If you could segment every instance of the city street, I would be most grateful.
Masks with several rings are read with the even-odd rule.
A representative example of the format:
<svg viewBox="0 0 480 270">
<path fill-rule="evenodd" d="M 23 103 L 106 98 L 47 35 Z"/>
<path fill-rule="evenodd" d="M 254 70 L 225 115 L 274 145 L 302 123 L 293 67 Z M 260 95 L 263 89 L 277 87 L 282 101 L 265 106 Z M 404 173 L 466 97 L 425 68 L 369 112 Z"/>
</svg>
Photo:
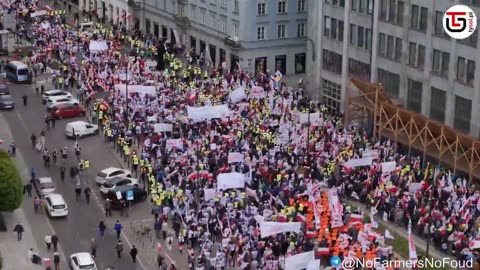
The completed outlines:
<svg viewBox="0 0 480 270">
<path fill-rule="evenodd" d="M 157 244 L 152 232 L 150 236 L 141 236 L 135 233 L 140 228 L 141 224 L 152 228 L 153 220 L 150 205 L 148 201 L 133 206 L 129 214 L 129 218 L 120 217 L 119 212 L 113 211 L 113 218 L 106 218 L 103 210 L 104 202 L 95 183 L 94 177 L 100 170 L 112 166 L 117 167 L 121 166 L 112 152 L 111 148 L 104 144 L 100 136 L 81 138 L 79 142 L 82 152 L 82 159 L 89 160 L 91 164 L 88 174 L 88 184 L 94 192 L 89 206 L 82 195 L 81 202 L 75 202 L 74 185 L 69 176 L 69 165 L 77 163 L 73 151 L 74 141 L 66 139 L 64 132 L 66 123 L 73 121 L 72 119 L 56 121 L 56 127 L 47 132 L 46 147 L 51 151 L 55 148 L 59 150 L 66 146 L 70 149 L 67 166 L 66 181 L 62 183 L 58 166 L 53 166 L 48 169 L 44 168 L 41 154 L 32 148 L 30 138 L 31 134 L 35 133 L 37 137 L 44 126 L 44 118 L 47 113 L 39 95 L 35 95 L 31 85 L 24 85 L 8 84 L 9 88 L 16 102 L 16 108 L 11 111 L 2 111 L 2 114 L 8 123 L 17 147 L 22 153 L 29 168 L 19 168 L 26 172 L 35 167 L 38 176 L 51 176 L 55 181 L 57 193 L 63 194 L 69 208 L 69 216 L 64 219 L 50 219 L 50 223 L 58 236 L 60 245 L 66 257 L 75 252 L 90 251 L 90 238 L 97 237 L 98 248 L 96 262 L 100 270 L 113 265 L 117 270 L 152 269 L 156 260 Z M 123 258 L 118 259 L 115 251 L 116 237 L 112 226 L 118 218 L 124 227 L 124 232 L 122 239 L 124 246 Z M 167 263 L 174 261 L 180 269 L 186 269 L 186 256 L 175 252 L 171 254 L 164 254 Z M 129 253 L 132 244 L 137 246 L 140 258 L 136 265 L 132 263 Z M 27 218 L 32 227 L 35 228 L 37 222 L 40 222 L 33 212 L 33 202 L 32 207 L 28 207 Z M 104 239 L 100 239 L 97 227 L 100 220 L 106 221 L 107 233 Z M 43 244 L 44 234 L 38 235 L 33 229 L 35 238 L 39 244 Z M 25 92 L 28 96 L 28 107 L 23 107 L 22 97 Z M 46 87 L 47 91 L 52 87 Z"/>
</svg>

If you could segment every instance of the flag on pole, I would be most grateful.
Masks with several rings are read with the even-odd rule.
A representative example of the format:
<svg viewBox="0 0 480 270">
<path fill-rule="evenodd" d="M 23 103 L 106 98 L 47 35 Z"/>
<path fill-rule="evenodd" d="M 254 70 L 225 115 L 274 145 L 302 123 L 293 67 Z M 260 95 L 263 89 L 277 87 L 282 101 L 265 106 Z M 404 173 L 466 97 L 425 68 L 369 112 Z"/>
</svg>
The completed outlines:
<svg viewBox="0 0 480 270">
<path fill-rule="evenodd" d="M 411 218 L 409 221 L 408 227 L 408 231 L 409 249 L 409 259 L 415 261 L 416 261 L 417 257 L 416 247 L 414 243 L 412 233 L 411 234 L 412 225 Z"/>
</svg>

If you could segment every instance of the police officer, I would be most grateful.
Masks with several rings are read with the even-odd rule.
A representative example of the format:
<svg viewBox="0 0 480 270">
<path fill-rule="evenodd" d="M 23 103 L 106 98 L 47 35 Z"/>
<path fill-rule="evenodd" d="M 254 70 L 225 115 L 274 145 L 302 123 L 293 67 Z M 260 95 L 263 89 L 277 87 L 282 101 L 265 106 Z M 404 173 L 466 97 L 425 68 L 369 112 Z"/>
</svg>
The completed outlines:
<svg viewBox="0 0 480 270">
<path fill-rule="evenodd" d="M 139 159 L 135 151 L 133 151 L 132 156 L 132 170 L 134 171 L 135 175 L 136 179 L 138 175 L 138 171 Z"/>
</svg>

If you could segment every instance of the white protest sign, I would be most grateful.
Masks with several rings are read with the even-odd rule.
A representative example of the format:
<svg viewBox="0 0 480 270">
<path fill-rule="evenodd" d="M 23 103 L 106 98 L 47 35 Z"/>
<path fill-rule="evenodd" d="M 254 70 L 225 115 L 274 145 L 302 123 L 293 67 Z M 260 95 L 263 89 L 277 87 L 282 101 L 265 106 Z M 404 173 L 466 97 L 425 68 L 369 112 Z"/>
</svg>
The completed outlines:
<svg viewBox="0 0 480 270">
<path fill-rule="evenodd" d="M 162 123 L 158 123 L 154 125 L 154 132 L 158 133 L 161 132 L 172 132 L 173 128 L 173 125 L 171 124 Z"/>
<path fill-rule="evenodd" d="M 89 50 L 92 52 L 104 51 L 108 50 L 108 45 L 106 41 L 97 41 L 91 40 L 89 46 Z"/>
<path fill-rule="evenodd" d="M 422 184 L 418 182 L 414 182 L 416 183 L 410 183 L 409 186 L 409 192 L 410 194 L 414 194 L 422 188 Z"/>
<path fill-rule="evenodd" d="M 232 172 L 234 173 L 222 173 L 217 176 L 217 190 L 235 189 L 240 188 L 244 188 L 245 186 L 245 175 L 240 173 Z"/>
<path fill-rule="evenodd" d="M 285 232 L 299 232 L 301 228 L 301 223 L 299 222 L 290 222 L 286 223 L 280 222 L 264 222 L 260 223 L 260 228 L 261 236 L 262 238 L 267 237 L 271 235 L 274 235 Z"/>
<path fill-rule="evenodd" d="M 204 189 L 204 200 L 208 202 L 209 201 L 214 199 L 215 197 L 215 193 L 216 193 L 215 189 Z"/>
<path fill-rule="evenodd" d="M 377 150 L 365 150 L 362 154 L 362 156 L 363 158 L 370 157 L 374 159 L 378 159 L 379 158 L 379 154 Z"/>
<path fill-rule="evenodd" d="M 187 107 L 187 112 L 189 120 L 190 119 L 194 121 L 192 122 L 200 122 L 205 120 L 209 120 L 215 118 L 225 118 L 225 117 L 230 115 L 230 110 L 227 105 L 220 105 L 216 106 L 212 106 L 194 107 Z"/>
<path fill-rule="evenodd" d="M 309 251 L 311 252 L 306 252 L 294 255 L 286 258 L 285 263 L 285 270 L 296 270 L 308 268 L 310 261 L 315 260 L 315 256 L 314 251 Z"/>
<path fill-rule="evenodd" d="M 306 269 L 307 270 L 320 270 L 320 259 L 316 259 L 318 260 L 311 260 L 308 265 Z"/>
<path fill-rule="evenodd" d="M 238 102 L 245 98 L 247 98 L 247 96 L 245 92 L 245 88 L 243 87 L 238 87 L 238 88 L 231 92 L 229 96 L 230 100 L 234 103 Z"/>
<path fill-rule="evenodd" d="M 166 143 L 166 149 L 169 150 L 174 149 L 172 148 L 183 149 L 183 143 L 181 139 L 168 139 Z"/>
<path fill-rule="evenodd" d="M 311 126 L 322 126 L 323 124 L 323 117 L 322 119 L 319 112 L 315 113 L 311 113 L 309 114 L 299 113 L 298 116 L 299 121 L 301 124 L 305 124 L 310 123 Z"/>
<path fill-rule="evenodd" d="M 237 163 L 243 162 L 245 158 L 243 154 L 236 152 L 232 152 L 228 154 L 228 163 Z"/>
<path fill-rule="evenodd" d="M 382 168 L 382 173 L 386 173 L 394 171 L 396 168 L 396 162 L 394 161 L 390 162 L 384 162 L 381 164 Z"/>
<path fill-rule="evenodd" d="M 368 158 L 354 159 L 348 160 L 348 161 L 344 163 L 344 166 L 349 168 L 353 168 L 361 166 L 368 166 L 372 165 L 373 159 L 374 158 L 369 157 Z"/>
<path fill-rule="evenodd" d="M 122 195 L 121 191 L 117 191 L 116 194 L 117 199 L 120 200 L 122 199 Z"/>
<path fill-rule="evenodd" d="M 253 86 L 250 92 L 250 98 L 261 99 L 259 98 L 264 98 L 266 97 L 266 93 L 263 87 L 257 86 Z"/>
</svg>

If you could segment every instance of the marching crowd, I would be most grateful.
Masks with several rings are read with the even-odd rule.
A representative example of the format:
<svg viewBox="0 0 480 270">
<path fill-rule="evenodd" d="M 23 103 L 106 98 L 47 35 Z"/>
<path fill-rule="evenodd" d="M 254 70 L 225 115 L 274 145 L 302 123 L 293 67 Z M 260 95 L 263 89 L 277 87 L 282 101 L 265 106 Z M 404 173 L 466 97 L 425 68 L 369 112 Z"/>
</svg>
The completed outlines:
<svg viewBox="0 0 480 270">
<path fill-rule="evenodd" d="M 341 115 L 310 99 L 302 89 L 293 89 L 283 84 L 281 72 L 252 74 L 243 71 L 240 65 L 234 71 L 223 66 L 209 68 L 194 61 L 192 52 L 174 44 L 164 43 L 137 32 L 131 33 L 119 26 L 104 28 L 99 25 L 90 31 L 79 31 L 67 25 L 59 14 L 33 18 L 32 30 L 35 41 L 35 51 L 30 57 L 31 64 L 45 67 L 54 59 L 60 59 L 63 65 L 56 80 L 64 87 L 79 85 L 87 103 L 93 107 L 93 118 L 101 127 L 105 142 L 113 144 L 135 175 L 148 187 L 155 219 L 153 226 L 158 238 L 164 240 L 162 247 L 171 250 L 174 244 L 187 255 L 190 269 L 284 269 L 294 262 L 319 270 L 319 264 L 330 265 L 330 257 L 392 260 L 396 257 L 388 239 L 393 239 L 391 233 L 379 231 L 375 218 L 389 220 L 409 228 L 409 223 L 422 236 L 431 238 L 436 248 L 460 260 L 477 260 L 480 241 L 478 216 L 480 212 L 480 195 L 474 181 L 457 177 L 447 170 L 414 157 L 403 155 L 400 147 L 389 141 L 376 141 L 361 127 L 345 125 Z M 160 70 L 150 59 L 156 52 L 157 42 L 167 50 L 162 59 L 165 64 Z M 360 201 L 369 207 L 371 213 L 364 213 L 349 204 L 348 200 Z M 166 267 L 161 251 L 158 259 L 159 267 Z M 129 44 L 129 55 L 122 53 L 122 44 Z M 95 99 L 99 92 L 108 93 L 104 99 Z M 97 48 L 91 44 L 107 44 Z M 174 230 L 169 231 L 168 221 Z"/>
</svg>

